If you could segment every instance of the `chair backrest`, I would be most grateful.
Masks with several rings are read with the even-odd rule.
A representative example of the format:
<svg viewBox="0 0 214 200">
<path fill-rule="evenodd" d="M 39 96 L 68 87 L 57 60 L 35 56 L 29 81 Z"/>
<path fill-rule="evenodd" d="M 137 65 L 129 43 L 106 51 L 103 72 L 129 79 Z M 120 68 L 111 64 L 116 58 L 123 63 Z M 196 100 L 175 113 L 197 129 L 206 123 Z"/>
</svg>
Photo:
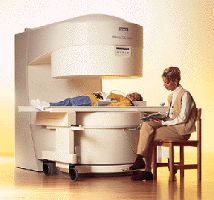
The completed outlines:
<svg viewBox="0 0 214 200">
<path fill-rule="evenodd" d="M 201 144 L 201 115 L 202 109 L 201 108 L 197 108 L 197 112 L 196 123 L 197 139 Z"/>
<path fill-rule="evenodd" d="M 196 120 L 200 120 L 201 118 L 201 108 L 197 108 L 197 115 Z"/>
</svg>

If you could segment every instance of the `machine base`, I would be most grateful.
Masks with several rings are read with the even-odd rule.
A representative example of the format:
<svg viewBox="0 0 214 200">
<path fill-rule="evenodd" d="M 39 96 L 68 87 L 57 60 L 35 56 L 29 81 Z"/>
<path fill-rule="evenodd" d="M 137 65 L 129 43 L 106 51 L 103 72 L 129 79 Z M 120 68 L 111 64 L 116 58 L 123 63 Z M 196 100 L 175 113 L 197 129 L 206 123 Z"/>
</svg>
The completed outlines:
<svg viewBox="0 0 214 200">
<path fill-rule="evenodd" d="M 126 172 L 129 167 L 130 165 L 131 167 L 131 162 L 130 164 L 112 165 L 78 165 L 74 165 L 75 167 L 78 171 L 78 173 L 115 173 Z M 69 171 L 69 164 L 65 163 L 62 163 L 56 162 L 56 167 L 60 169 L 60 171 L 62 171 L 68 173 Z"/>
</svg>

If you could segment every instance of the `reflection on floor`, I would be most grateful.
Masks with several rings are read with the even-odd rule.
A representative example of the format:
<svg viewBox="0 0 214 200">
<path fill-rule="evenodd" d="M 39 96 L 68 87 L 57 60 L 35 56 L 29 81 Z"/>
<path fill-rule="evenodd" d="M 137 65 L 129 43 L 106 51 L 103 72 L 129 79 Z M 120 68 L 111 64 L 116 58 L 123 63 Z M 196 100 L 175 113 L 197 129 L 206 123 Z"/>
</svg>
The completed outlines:
<svg viewBox="0 0 214 200">
<path fill-rule="evenodd" d="M 177 175 L 177 180 L 171 183 L 168 179 L 169 176 L 167 168 L 158 169 L 158 180 L 156 181 L 145 182 L 141 181 L 134 182 L 130 180 L 130 176 L 81 176 L 77 182 L 72 182 L 67 174 L 61 173 L 56 176 L 46 176 L 42 173 L 15 168 L 13 157 L 4 157 L 0 156 L 0 199 L 63 199 L 63 200 L 70 199 L 76 199 L 80 200 L 85 199 L 101 200 L 110 199 L 155 199 L 171 199 L 213 199 L 214 193 L 214 161 L 214 153 L 203 154 L 203 162 L 202 179 L 201 183 L 197 183 L 197 175 L 196 170 L 186 170 L 184 179 L 180 180 L 179 173 Z"/>
</svg>

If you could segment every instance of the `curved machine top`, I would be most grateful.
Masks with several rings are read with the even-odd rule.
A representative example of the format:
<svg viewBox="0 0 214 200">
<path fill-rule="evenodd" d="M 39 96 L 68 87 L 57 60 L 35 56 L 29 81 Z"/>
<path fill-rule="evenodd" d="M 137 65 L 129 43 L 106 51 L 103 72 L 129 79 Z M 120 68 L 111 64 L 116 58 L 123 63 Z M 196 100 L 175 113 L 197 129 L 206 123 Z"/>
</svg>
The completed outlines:
<svg viewBox="0 0 214 200">
<path fill-rule="evenodd" d="M 52 68 L 52 77 L 56 77 L 85 76 L 142 76 L 142 60 L 143 38 L 143 27 L 139 25 L 128 22 L 120 18 L 101 14 L 92 14 L 88 15 L 82 16 L 33 29 L 27 29 L 24 33 L 28 38 L 28 64 L 34 64 L 34 65 L 46 63 L 50 63 Z"/>
<path fill-rule="evenodd" d="M 76 17 L 72 19 L 67 20 L 65 21 L 74 22 L 87 22 L 94 21 L 109 22 L 115 21 L 120 22 L 124 22 L 128 23 L 128 22 L 121 18 L 113 16 L 111 16 L 103 14 L 90 14 L 88 15 L 87 15 Z"/>
<path fill-rule="evenodd" d="M 112 16 L 104 14 L 87 14 L 89 15 L 85 15 L 76 17 L 69 19 L 63 21 L 57 22 L 43 26 L 38 27 L 34 28 L 26 28 L 26 30 L 37 30 L 46 27 L 55 26 L 53 25 L 61 24 L 69 22 L 70 23 L 79 23 L 100 22 L 116 22 L 127 23 L 134 24 L 132 23 L 127 21 L 121 18 L 114 16 Z"/>
</svg>

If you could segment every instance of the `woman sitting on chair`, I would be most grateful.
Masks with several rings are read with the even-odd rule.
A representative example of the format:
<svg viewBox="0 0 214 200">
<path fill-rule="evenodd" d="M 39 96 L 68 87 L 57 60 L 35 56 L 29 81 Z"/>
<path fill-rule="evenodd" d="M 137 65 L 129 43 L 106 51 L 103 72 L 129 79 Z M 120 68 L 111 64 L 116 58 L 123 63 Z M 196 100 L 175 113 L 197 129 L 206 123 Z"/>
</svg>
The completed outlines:
<svg viewBox="0 0 214 200">
<path fill-rule="evenodd" d="M 153 175 L 151 171 L 151 166 L 153 150 L 153 141 L 158 140 L 168 139 L 173 140 L 179 140 L 181 141 L 190 139 L 191 133 L 196 130 L 195 123 L 197 110 L 196 109 L 196 105 L 193 98 L 190 93 L 186 90 L 179 84 L 181 77 L 179 68 L 175 67 L 169 67 L 164 70 L 162 76 L 164 87 L 172 92 L 168 98 L 169 110 L 167 116 L 166 121 L 158 119 L 154 119 L 143 123 L 141 128 L 140 133 L 137 150 L 137 155 L 136 159 L 134 163 L 130 168 L 130 170 L 133 170 L 145 168 L 145 171 L 138 172 L 133 174 L 132 179 L 135 180 L 153 180 Z"/>
</svg>

